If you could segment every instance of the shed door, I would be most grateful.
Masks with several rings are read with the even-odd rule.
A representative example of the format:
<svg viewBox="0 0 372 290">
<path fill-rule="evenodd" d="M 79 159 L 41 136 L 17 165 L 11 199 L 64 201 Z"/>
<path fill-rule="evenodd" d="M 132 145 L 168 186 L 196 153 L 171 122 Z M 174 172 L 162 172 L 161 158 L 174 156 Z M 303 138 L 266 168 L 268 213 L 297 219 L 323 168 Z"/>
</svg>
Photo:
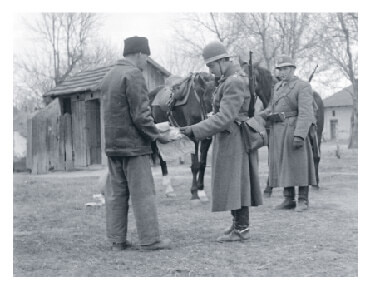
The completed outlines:
<svg viewBox="0 0 372 290">
<path fill-rule="evenodd" d="M 87 161 L 88 165 L 95 164 L 101 164 L 101 132 L 100 109 L 100 104 L 98 99 L 86 101 L 86 122 L 87 144 Z"/>
<path fill-rule="evenodd" d="M 71 108 L 72 106 L 72 137 L 73 155 L 74 167 L 84 167 L 88 166 L 87 159 L 86 122 L 86 109 L 84 100 L 72 99 Z"/>
</svg>

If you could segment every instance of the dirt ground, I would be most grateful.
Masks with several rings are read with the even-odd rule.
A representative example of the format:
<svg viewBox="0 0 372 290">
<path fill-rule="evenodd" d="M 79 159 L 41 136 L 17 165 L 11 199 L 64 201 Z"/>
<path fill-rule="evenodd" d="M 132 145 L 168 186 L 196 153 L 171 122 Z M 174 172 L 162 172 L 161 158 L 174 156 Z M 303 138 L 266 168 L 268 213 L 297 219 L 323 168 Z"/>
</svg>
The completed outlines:
<svg viewBox="0 0 372 290">
<path fill-rule="evenodd" d="M 309 211 L 302 213 L 292 211 L 277 211 L 273 209 L 282 199 L 281 189 L 275 189 L 271 198 L 265 198 L 263 206 L 251 208 L 251 238 L 246 242 L 223 244 L 214 241 L 232 221 L 229 212 L 211 213 L 209 202 L 192 207 L 190 203 L 191 174 L 188 160 L 183 166 L 174 161 L 168 168 L 177 197 L 165 198 L 159 166 L 153 167 L 157 196 L 157 203 L 162 235 L 171 239 L 174 249 L 147 253 L 131 250 L 119 252 L 111 252 L 105 236 L 105 208 L 86 208 L 84 204 L 93 200 L 92 195 L 98 193 L 97 180 L 104 170 L 100 167 L 85 171 L 59 172 L 36 176 L 25 173 L 14 173 L 13 178 L 13 275 L 17 277 L 111 277 L 115 276 L 130 277 L 324 277 L 358 277 L 358 154 L 356 150 L 347 150 L 345 144 L 339 146 L 340 159 L 336 155 L 337 143 L 324 143 L 322 149 L 322 158 L 320 166 L 320 190 L 310 189 L 311 206 Z M 260 150 L 260 172 L 262 188 L 264 187 L 267 175 L 267 150 Z M 133 214 L 130 210 L 128 239 L 136 244 L 137 238 Z M 208 167 L 205 181 L 207 194 L 210 195 L 210 167 Z"/>
</svg>

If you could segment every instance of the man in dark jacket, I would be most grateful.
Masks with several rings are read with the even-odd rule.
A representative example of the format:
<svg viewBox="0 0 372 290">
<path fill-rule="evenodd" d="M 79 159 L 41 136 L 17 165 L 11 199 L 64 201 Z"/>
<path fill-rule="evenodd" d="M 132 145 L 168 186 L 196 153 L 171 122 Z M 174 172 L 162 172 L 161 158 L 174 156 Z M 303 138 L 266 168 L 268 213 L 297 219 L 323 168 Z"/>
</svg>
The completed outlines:
<svg viewBox="0 0 372 290">
<path fill-rule="evenodd" d="M 170 244 L 169 240 L 160 240 L 159 228 L 155 200 L 155 191 L 150 162 L 151 142 L 157 140 L 163 143 L 167 141 L 165 137 L 161 136 L 151 115 L 146 84 L 142 72 L 146 67 L 150 50 L 147 38 L 143 37 L 131 37 L 124 40 L 124 59 L 119 60 L 109 73 L 105 77 L 101 85 L 101 89 L 104 121 L 105 151 L 108 158 L 108 166 L 110 174 L 111 188 L 105 196 L 106 200 L 106 223 L 107 237 L 112 243 L 112 250 L 122 250 L 129 246 L 126 239 L 129 207 L 128 202 L 130 196 L 132 203 L 140 245 L 142 250 L 155 250 L 169 248 Z"/>
<path fill-rule="evenodd" d="M 231 211 L 233 218 L 233 224 L 222 235 L 217 238 L 217 242 L 226 242 L 243 241 L 249 239 L 249 206 L 257 206 L 262 204 L 262 198 L 259 184 L 258 165 L 258 150 L 248 153 L 245 149 L 242 133 L 238 123 L 248 119 L 249 102 L 251 98 L 248 87 L 248 77 L 241 71 L 239 67 L 233 64 L 223 44 L 219 42 L 211 42 L 203 49 L 203 57 L 207 66 L 212 74 L 220 80 L 214 96 L 213 105 L 213 115 L 200 123 L 180 129 L 183 134 L 198 140 L 213 136 L 212 169 L 212 211 Z"/>
</svg>

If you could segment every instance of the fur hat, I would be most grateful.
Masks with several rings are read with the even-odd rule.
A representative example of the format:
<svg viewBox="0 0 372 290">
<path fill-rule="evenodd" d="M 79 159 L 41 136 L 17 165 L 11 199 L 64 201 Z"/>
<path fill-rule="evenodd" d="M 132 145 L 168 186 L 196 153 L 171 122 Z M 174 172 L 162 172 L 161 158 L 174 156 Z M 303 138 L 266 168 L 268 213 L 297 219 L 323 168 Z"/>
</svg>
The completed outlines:
<svg viewBox="0 0 372 290">
<path fill-rule="evenodd" d="M 134 36 L 136 37 L 130 37 L 125 39 L 124 42 L 124 50 L 123 55 L 124 57 L 130 54 L 139 53 L 139 52 L 148 55 L 150 55 L 150 50 L 148 40 L 146 37 L 140 37 Z"/>
</svg>

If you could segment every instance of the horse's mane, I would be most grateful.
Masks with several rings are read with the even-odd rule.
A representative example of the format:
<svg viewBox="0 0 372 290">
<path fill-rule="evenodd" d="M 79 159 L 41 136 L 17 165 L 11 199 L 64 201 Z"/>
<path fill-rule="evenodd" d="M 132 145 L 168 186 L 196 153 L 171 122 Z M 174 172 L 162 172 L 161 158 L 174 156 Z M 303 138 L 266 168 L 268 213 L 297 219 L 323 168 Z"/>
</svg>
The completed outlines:
<svg viewBox="0 0 372 290">
<path fill-rule="evenodd" d="M 259 62 L 257 62 L 253 64 L 254 69 L 257 70 L 258 74 L 256 74 L 256 83 L 260 83 L 260 91 L 261 89 L 263 95 L 259 97 L 263 98 L 266 98 L 268 102 L 270 98 L 272 93 L 272 89 L 277 80 L 274 78 L 269 70 L 263 67 L 259 66 Z"/>
</svg>

